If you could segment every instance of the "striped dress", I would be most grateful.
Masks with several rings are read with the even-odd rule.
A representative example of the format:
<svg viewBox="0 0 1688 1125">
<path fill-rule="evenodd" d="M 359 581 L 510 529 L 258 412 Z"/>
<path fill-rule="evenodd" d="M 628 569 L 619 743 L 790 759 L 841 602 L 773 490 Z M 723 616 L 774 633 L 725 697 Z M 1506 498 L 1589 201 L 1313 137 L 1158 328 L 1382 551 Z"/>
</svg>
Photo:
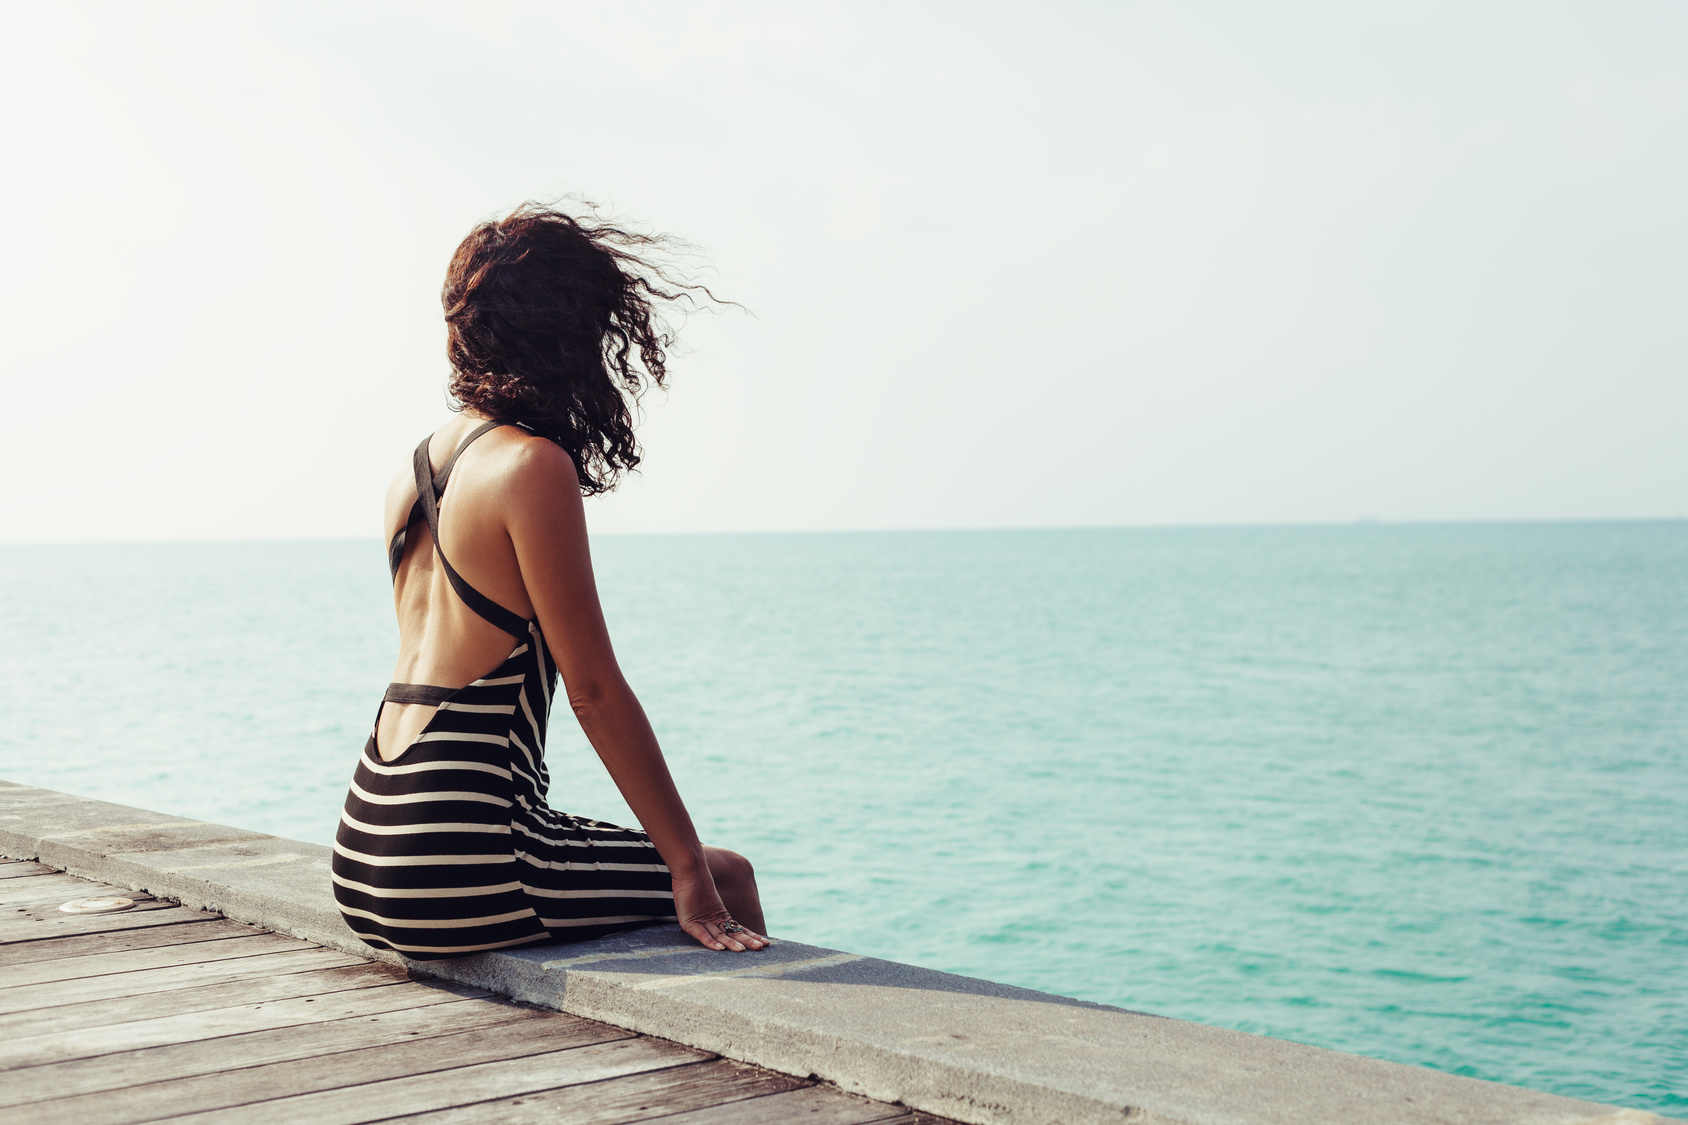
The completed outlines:
<svg viewBox="0 0 1688 1125">
<path fill-rule="evenodd" d="M 669 874 L 646 833 L 571 815 L 548 807 L 544 739 L 558 672 L 537 624 L 498 606 L 464 582 L 440 553 L 439 559 L 459 596 L 478 613 L 513 636 L 511 654 L 492 672 L 460 689 L 408 684 L 390 684 L 383 702 L 436 704 L 438 709 L 416 741 L 391 763 L 380 759 L 373 730 L 357 764 L 336 838 L 331 869 L 336 899 L 346 923 L 368 944 L 424 960 L 548 941 L 577 941 L 676 918 Z M 389 551 L 395 576 L 403 558 L 406 533 L 418 518 L 427 519 L 438 552 L 438 501 L 461 450 L 490 429 L 510 423 L 499 419 L 472 432 L 437 475 L 432 472 L 425 439 L 415 455 L 419 499 Z"/>
</svg>

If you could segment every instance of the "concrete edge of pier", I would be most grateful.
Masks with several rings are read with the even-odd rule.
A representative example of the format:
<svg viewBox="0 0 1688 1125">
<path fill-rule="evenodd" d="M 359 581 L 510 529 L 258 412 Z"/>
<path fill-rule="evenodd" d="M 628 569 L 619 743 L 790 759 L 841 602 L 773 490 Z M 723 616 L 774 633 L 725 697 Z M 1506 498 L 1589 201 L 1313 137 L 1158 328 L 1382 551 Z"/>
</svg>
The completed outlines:
<svg viewBox="0 0 1688 1125">
<path fill-rule="evenodd" d="M 26 859 L 347 951 L 799 1076 L 817 1076 L 855 1093 L 979 1125 L 1085 1125 L 1120 1122 L 1197 1125 L 1329 1125 L 1384 1121 L 1407 1125 L 1663 1125 L 1672 1119 L 1265 1037 L 1185 1022 L 787 941 L 756 955 L 704 951 L 673 926 L 655 927 L 600 941 L 495 952 L 449 961 L 415 962 L 369 949 L 343 924 L 332 898 L 328 848 L 0 780 L 0 856 Z"/>
</svg>

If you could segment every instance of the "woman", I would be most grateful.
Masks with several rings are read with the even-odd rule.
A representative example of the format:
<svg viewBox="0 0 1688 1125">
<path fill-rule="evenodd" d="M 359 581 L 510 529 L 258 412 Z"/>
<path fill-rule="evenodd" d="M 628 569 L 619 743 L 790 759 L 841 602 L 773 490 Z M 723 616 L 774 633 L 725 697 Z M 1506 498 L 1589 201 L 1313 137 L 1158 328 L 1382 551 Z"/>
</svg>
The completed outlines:
<svg viewBox="0 0 1688 1125">
<path fill-rule="evenodd" d="M 629 402 L 647 379 L 661 386 L 668 343 L 652 307 L 690 295 L 635 255 L 658 241 L 531 204 L 474 230 L 454 254 L 442 294 L 457 416 L 423 442 L 389 489 L 386 512 L 401 641 L 396 669 L 355 772 L 336 839 L 333 872 L 336 897 L 347 924 L 371 945 L 426 960 L 540 942 L 582 940 L 671 920 L 709 949 L 744 951 L 768 946 L 753 871 L 743 856 L 701 844 L 643 711 L 618 669 L 595 590 L 581 497 L 609 490 L 638 461 Z M 559 670 L 570 708 L 645 830 L 622 828 L 549 808 L 544 739 Z"/>
</svg>

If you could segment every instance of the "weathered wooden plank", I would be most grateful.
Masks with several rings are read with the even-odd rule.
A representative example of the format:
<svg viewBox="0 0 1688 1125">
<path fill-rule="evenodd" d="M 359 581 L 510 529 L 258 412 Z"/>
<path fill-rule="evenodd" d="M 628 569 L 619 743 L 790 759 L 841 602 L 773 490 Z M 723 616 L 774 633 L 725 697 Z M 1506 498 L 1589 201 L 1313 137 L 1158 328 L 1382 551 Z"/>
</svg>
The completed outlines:
<svg viewBox="0 0 1688 1125">
<path fill-rule="evenodd" d="M 29 1067 L 171 1044 L 185 1044 L 250 1032 L 284 1028 L 399 1011 L 487 996 L 486 991 L 438 982 L 407 982 L 152 1018 L 121 1024 L 0 1041 L 0 1069 Z"/>
<path fill-rule="evenodd" d="M 250 934 L 270 932 L 217 918 L 149 927 L 142 929 L 14 942 L 0 946 L 0 967 L 77 957 L 100 953 L 178 945 Z"/>
<path fill-rule="evenodd" d="M 223 938 L 180 945 L 95 953 L 41 961 L 9 968 L 0 978 L 0 997 L 6 989 L 185 965 L 203 964 L 284 951 L 318 948 L 314 943 L 273 933 L 253 932 Z"/>
<path fill-rule="evenodd" d="M 65 901 L 99 896 L 114 895 L 149 900 L 152 895 L 130 891 L 55 872 L 8 880 L 0 881 L 0 908 L 51 902 L 55 907 Z"/>
<path fill-rule="evenodd" d="M 367 960 L 307 943 L 292 943 L 294 948 L 204 964 L 179 964 L 107 975 L 13 987 L 0 988 L 0 1035 L 36 1033 L 21 1027 L 33 1027 L 37 1019 L 55 1021 L 54 1012 L 98 1001 L 113 1001 L 127 997 L 150 997 L 148 1004 L 169 1003 L 164 994 L 235 982 L 272 978 L 339 967 L 368 965 Z M 271 939 L 286 945 L 287 939 Z"/>
<path fill-rule="evenodd" d="M 55 867 L 47 867 L 37 872 L 31 872 L 23 877 L 5 880 L 5 887 L 0 890 L 0 894 L 31 885 L 40 885 L 47 882 L 64 882 L 64 880 L 74 880 L 96 887 L 103 887 L 104 883 L 63 872 Z"/>
<path fill-rule="evenodd" d="M 0 880 L 34 877 L 42 875 L 63 874 L 57 869 L 34 861 L 8 860 L 0 863 Z"/>
<path fill-rule="evenodd" d="M 26 1081 L 0 1085 L 0 1107 L 234 1070 L 397 1042 L 408 1042 L 482 1028 L 510 1026 L 557 1015 L 496 999 L 449 999 L 429 1006 L 230 1035 L 201 1041 L 173 1043 L 28 1068 Z"/>
<path fill-rule="evenodd" d="M 120 913 L 101 915 L 72 915 L 59 912 L 56 905 L 47 911 L 30 908 L 18 913 L 0 913 L 0 943 L 30 941 L 85 934 L 101 933 L 185 922 L 216 919 L 220 916 L 178 906 L 168 902 L 156 900 L 137 904 L 134 908 Z"/>
<path fill-rule="evenodd" d="M 6 879 L 31 876 L 32 875 L 53 873 L 58 869 L 30 860 L 7 860 L 0 864 L 0 879 Z"/>
<path fill-rule="evenodd" d="M 736 1122 L 730 1111 L 762 1101 L 764 1097 L 809 1086 L 807 1081 L 727 1060 L 716 1060 L 693 1065 L 641 1073 L 619 1078 L 464 1105 L 396 1119 L 393 1125 L 488 1125 L 615 1125 L 662 1116 L 661 1125 L 668 1125 L 668 1115 L 716 1105 L 729 1112 L 721 1121 Z M 775 1118 L 782 1125 L 808 1118 Z"/>
<path fill-rule="evenodd" d="M 553 1012 L 549 1017 L 419 1040 L 410 1040 L 320 1056 L 40 1102 L 27 1107 L 38 1120 L 121 1125 L 309 1093 L 568 1049 L 633 1037 L 632 1032 Z"/>
<path fill-rule="evenodd" d="M 396 982 L 405 978 L 402 970 L 381 963 L 361 963 L 324 969 L 147 994 L 92 1001 L 0 1016 L 0 1064 L 4 1063 L 9 1042 L 19 1038 L 104 1027 L 186 1013 L 262 1003 L 267 1001 L 324 994 Z"/>
<path fill-rule="evenodd" d="M 205 1112 L 160 1119 L 185 1125 L 249 1125 L 256 1120 L 268 1125 L 346 1125 L 453 1106 L 506 1098 L 518 1094 L 604 1080 L 644 1071 L 689 1066 L 712 1057 L 708 1054 L 661 1040 L 639 1037 L 522 1058 L 486 1063 Z"/>
<path fill-rule="evenodd" d="M 917 1122 L 940 1125 L 940 1119 L 911 1113 L 906 1107 L 879 1102 L 845 1093 L 831 1086 L 816 1084 L 749 1100 L 679 1112 L 661 1118 L 657 1125 L 790 1125 L 794 1122 L 813 1125 L 911 1125 Z"/>
</svg>

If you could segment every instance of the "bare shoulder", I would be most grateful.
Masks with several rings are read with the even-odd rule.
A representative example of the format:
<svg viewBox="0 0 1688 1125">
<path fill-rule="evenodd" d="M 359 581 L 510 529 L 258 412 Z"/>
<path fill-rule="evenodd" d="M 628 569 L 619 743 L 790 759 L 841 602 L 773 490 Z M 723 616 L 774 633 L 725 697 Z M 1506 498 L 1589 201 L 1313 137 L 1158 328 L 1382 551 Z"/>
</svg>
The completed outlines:
<svg viewBox="0 0 1688 1125">
<path fill-rule="evenodd" d="M 554 486 L 566 484 L 578 489 L 578 475 L 572 457 L 555 442 L 518 427 L 509 427 L 501 432 L 506 436 L 503 445 L 512 478 L 532 483 Z"/>
<path fill-rule="evenodd" d="M 499 506 L 514 514 L 527 513 L 553 515 L 560 509 L 580 509 L 579 476 L 571 456 L 554 442 L 516 426 L 502 428 L 482 439 L 486 447 L 475 467 L 480 486 L 496 494 Z"/>
<path fill-rule="evenodd" d="M 459 498 L 473 509 L 491 517 L 526 522 L 531 516 L 550 523 L 572 511 L 582 513 L 578 476 L 571 456 L 555 443 L 518 426 L 502 426 L 483 435 L 464 450 L 448 487 L 448 496 Z M 408 464 L 394 474 L 386 495 L 386 519 L 390 535 L 403 522 L 416 498 L 415 466 Z M 477 422 L 461 416 L 434 433 L 432 451 L 436 469 Z"/>
<path fill-rule="evenodd" d="M 494 432 L 495 441 L 489 442 L 483 471 L 490 481 L 496 481 L 497 485 L 521 493 L 547 493 L 562 489 L 578 492 L 579 482 L 575 466 L 569 454 L 554 442 L 511 425 Z"/>
</svg>

